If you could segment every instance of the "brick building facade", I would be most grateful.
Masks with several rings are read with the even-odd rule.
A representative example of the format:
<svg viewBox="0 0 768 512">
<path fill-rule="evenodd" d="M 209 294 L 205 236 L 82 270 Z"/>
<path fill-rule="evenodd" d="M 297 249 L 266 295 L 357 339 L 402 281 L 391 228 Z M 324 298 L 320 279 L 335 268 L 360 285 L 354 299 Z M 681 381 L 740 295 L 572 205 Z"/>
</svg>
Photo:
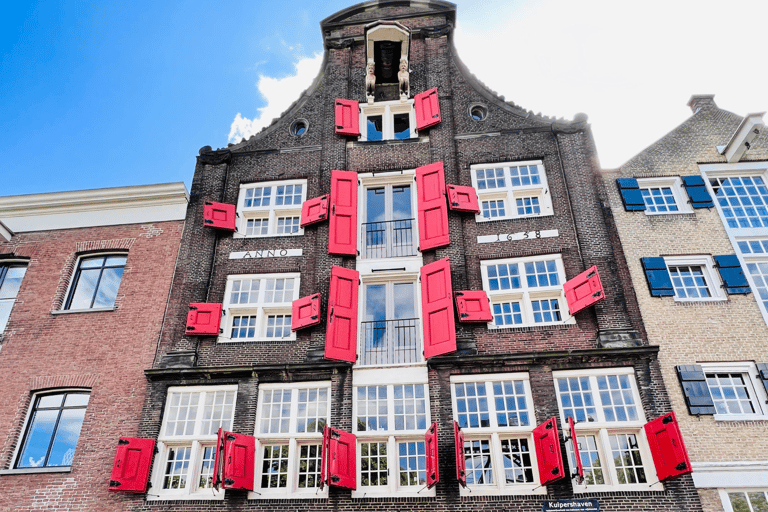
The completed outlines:
<svg viewBox="0 0 768 512">
<path fill-rule="evenodd" d="M 224 149 L 202 148 L 197 161 L 178 265 L 155 364 L 146 371 L 149 387 L 139 435 L 157 446 L 148 477 L 149 491 L 122 495 L 126 510 L 403 510 L 540 510 L 547 500 L 597 500 L 601 510 L 699 510 L 701 505 L 689 474 L 668 481 L 643 425 L 670 412 L 655 347 L 648 345 L 628 271 L 597 193 L 601 180 L 586 115 L 569 122 L 536 115 L 497 96 L 469 73 L 451 43 L 457 7 L 444 1 L 403 2 L 387 0 L 356 5 L 321 22 L 326 53 L 319 77 L 281 117 L 257 135 Z M 575 418 L 583 479 L 578 476 L 568 418 Z M 584 309 L 570 314 L 576 303 L 565 282 L 582 284 L 575 293 Z M 112 486 L 135 485 L 142 492 L 145 484 L 129 476 Z"/>
<path fill-rule="evenodd" d="M 108 492 L 109 475 L 113 462 L 115 444 L 119 436 L 136 436 L 146 393 L 144 369 L 152 365 L 176 261 L 187 202 L 186 187 L 181 183 L 6 197 L 0 198 L 0 219 L 3 227 L 0 240 L 0 362 L 2 404 L 0 408 L 0 510 L 19 511 L 39 510 L 116 511 L 122 506 Z"/>
<path fill-rule="evenodd" d="M 750 510 L 746 502 L 751 500 L 755 510 L 768 505 L 768 410 L 766 406 L 768 383 L 768 332 L 766 318 L 768 261 L 767 150 L 761 113 L 741 117 L 717 107 L 711 95 L 693 96 L 689 103 L 694 115 L 616 170 L 604 172 L 606 190 L 651 345 L 658 345 L 661 370 L 694 466 L 693 478 L 706 511 Z"/>
</svg>

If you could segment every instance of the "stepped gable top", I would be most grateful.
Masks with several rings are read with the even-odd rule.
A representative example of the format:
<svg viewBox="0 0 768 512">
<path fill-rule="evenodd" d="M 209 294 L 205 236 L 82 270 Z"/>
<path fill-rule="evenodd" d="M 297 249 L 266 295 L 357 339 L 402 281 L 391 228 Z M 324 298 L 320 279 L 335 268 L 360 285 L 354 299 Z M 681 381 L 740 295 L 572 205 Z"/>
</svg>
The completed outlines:
<svg viewBox="0 0 768 512">
<path fill-rule="evenodd" d="M 452 26 L 455 24 L 456 12 L 456 4 L 439 0 L 429 0 L 425 1 L 413 0 L 373 0 L 368 2 L 361 3 L 342 10 L 328 17 L 321 21 L 321 29 L 325 35 L 331 30 L 351 25 L 365 24 L 382 19 L 393 20 L 428 15 L 445 15 Z"/>
</svg>

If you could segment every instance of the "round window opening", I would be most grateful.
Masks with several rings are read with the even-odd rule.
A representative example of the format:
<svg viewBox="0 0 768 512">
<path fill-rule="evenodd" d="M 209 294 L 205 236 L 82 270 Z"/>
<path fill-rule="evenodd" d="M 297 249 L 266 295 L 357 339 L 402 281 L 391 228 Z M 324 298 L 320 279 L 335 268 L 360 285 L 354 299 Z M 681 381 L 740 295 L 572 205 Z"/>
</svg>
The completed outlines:
<svg viewBox="0 0 768 512">
<path fill-rule="evenodd" d="M 307 131 L 308 127 L 308 122 L 304 119 L 298 119 L 293 122 L 290 127 L 290 134 L 296 137 L 300 137 L 304 135 Z"/>
<path fill-rule="evenodd" d="M 471 118 L 475 121 L 483 121 L 487 116 L 488 112 L 486 107 L 479 104 L 477 104 L 470 107 L 470 114 Z"/>
</svg>

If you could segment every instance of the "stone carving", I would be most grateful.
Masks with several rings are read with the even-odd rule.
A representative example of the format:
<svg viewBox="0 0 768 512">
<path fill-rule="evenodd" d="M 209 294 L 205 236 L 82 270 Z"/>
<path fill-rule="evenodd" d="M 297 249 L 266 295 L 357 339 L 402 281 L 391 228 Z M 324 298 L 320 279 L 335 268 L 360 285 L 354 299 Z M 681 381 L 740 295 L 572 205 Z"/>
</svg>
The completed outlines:
<svg viewBox="0 0 768 512">
<path fill-rule="evenodd" d="M 409 78 L 408 63 L 407 59 L 402 58 L 400 61 L 398 76 L 400 99 L 407 99 L 409 96 Z"/>
<path fill-rule="evenodd" d="M 375 94 L 375 86 L 376 82 L 375 69 L 375 64 L 373 60 L 369 60 L 367 65 L 366 86 L 366 95 L 368 103 L 373 103 Z"/>
</svg>

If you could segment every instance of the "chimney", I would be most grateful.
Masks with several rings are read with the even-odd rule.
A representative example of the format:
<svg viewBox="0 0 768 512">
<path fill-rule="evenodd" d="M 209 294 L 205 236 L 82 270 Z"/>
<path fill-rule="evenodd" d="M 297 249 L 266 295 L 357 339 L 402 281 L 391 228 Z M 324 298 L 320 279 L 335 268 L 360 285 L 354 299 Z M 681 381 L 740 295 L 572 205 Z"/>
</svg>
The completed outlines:
<svg viewBox="0 0 768 512">
<path fill-rule="evenodd" d="M 698 112 L 701 109 L 706 107 L 717 108 L 717 106 L 714 101 L 714 97 L 713 93 L 708 95 L 693 95 L 687 104 L 691 109 L 694 114 Z"/>
</svg>

